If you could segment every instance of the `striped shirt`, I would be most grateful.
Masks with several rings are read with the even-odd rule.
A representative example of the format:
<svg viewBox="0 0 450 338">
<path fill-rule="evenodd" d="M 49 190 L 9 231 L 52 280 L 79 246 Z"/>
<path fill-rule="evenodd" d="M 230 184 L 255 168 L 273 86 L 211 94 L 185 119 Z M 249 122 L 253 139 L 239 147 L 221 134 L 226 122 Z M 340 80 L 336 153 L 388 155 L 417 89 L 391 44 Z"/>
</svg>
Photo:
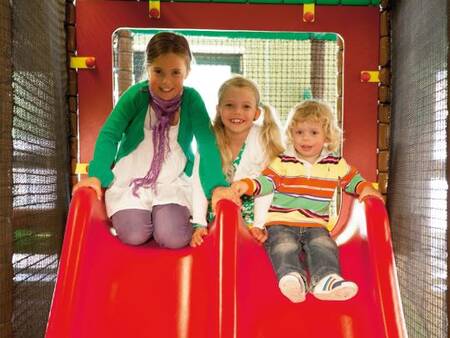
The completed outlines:
<svg viewBox="0 0 450 338">
<path fill-rule="evenodd" d="M 284 153 L 280 155 L 255 179 L 244 178 L 249 187 L 246 195 L 265 195 L 273 192 L 274 196 L 266 220 L 266 226 L 277 224 L 291 226 L 308 227 L 327 226 L 329 218 L 329 207 L 335 191 L 338 186 L 342 187 L 347 193 L 358 195 L 366 185 L 371 185 L 365 181 L 356 169 L 352 167 L 342 158 L 330 153 L 326 154 L 313 164 Z"/>
</svg>

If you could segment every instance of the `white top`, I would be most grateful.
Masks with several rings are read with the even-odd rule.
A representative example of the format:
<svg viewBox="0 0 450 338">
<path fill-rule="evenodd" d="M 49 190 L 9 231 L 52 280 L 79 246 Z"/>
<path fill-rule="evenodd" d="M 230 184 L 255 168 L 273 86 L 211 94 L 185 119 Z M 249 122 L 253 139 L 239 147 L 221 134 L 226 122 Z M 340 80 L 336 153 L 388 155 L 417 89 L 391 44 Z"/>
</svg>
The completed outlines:
<svg viewBox="0 0 450 338">
<path fill-rule="evenodd" d="M 185 155 L 182 149 L 177 142 L 179 124 L 169 127 L 169 139 L 170 151 L 167 152 L 158 177 L 156 183 L 156 190 L 142 187 L 138 189 L 137 193 L 139 197 L 134 196 L 130 184 L 133 179 L 144 177 L 147 173 L 150 167 L 154 152 L 153 150 L 152 131 L 150 128 L 150 114 L 154 122 L 156 119 L 155 113 L 151 109 L 151 113 L 146 116 L 144 124 L 144 139 L 133 152 L 120 159 L 113 169 L 115 178 L 111 186 L 106 190 L 105 197 L 106 210 L 109 218 L 118 211 L 126 209 L 138 209 L 151 210 L 154 205 L 159 205 L 173 203 L 185 206 L 191 211 L 191 206 L 192 188 L 191 179 L 185 175 L 184 170 L 187 160 Z"/>
<path fill-rule="evenodd" d="M 261 127 L 254 123 L 245 141 L 246 145 L 241 157 L 241 160 L 236 170 L 233 180 L 236 181 L 247 177 L 254 178 L 260 175 L 262 170 L 267 166 L 265 149 L 263 149 L 261 138 Z M 193 218 L 192 222 L 202 226 L 207 226 L 207 221 L 208 201 L 204 194 L 200 181 L 199 174 L 199 155 L 197 152 L 195 159 L 193 171 L 193 196 L 192 200 L 193 206 Z M 272 200 L 273 194 L 268 195 L 255 198 L 254 211 L 254 226 L 260 228 L 264 227 L 266 216 Z"/>
</svg>

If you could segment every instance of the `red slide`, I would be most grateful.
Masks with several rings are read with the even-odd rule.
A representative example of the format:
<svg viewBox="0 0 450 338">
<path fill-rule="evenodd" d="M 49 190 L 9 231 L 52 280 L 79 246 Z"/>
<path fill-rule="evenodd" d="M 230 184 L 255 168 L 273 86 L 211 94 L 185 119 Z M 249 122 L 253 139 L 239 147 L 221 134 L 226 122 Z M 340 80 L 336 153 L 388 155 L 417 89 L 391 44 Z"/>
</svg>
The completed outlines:
<svg viewBox="0 0 450 338">
<path fill-rule="evenodd" d="M 55 290 L 45 338 L 122 338 L 126 337 L 139 338 L 280 338 L 317 337 L 388 338 L 407 337 L 399 295 L 388 220 L 384 205 L 378 199 L 368 199 L 362 204 L 345 197 L 343 211 L 333 235 L 339 244 L 343 275 L 359 284 L 359 294 L 347 302 L 326 302 L 317 300 L 308 294 L 305 303 L 293 304 L 279 292 L 272 268 L 263 248 L 252 239 L 246 229 L 241 225 L 238 207 L 227 201 L 220 201 L 216 221 L 202 246 L 194 249 L 169 250 L 156 247 L 153 243 L 137 247 L 127 246 L 111 235 L 103 204 L 97 200 L 93 191 L 86 188 L 76 192 L 71 204 Z"/>
</svg>

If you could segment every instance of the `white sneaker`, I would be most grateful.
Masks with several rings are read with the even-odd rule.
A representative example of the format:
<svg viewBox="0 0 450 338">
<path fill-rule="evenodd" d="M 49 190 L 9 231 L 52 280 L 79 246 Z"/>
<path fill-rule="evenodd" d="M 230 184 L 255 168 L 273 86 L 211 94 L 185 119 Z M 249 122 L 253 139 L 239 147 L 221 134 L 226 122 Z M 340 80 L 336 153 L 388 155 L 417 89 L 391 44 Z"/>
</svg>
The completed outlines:
<svg viewBox="0 0 450 338">
<path fill-rule="evenodd" d="M 340 276 L 336 274 L 331 274 L 321 279 L 317 285 L 314 288 L 312 292 L 317 299 L 329 301 L 343 301 L 348 300 L 354 297 L 358 292 L 358 286 L 354 282 L 345 280 Z"/>
<path fill-rule="evenodd" d="M 297 272 L 292 272 L 285 275 L 280 279 L 278 284 L 282 294 L 290 300 L 295 303 L 299 303 L 304 301 L 306 296 L 306 288 L 303 279 Z"/>
</svg>

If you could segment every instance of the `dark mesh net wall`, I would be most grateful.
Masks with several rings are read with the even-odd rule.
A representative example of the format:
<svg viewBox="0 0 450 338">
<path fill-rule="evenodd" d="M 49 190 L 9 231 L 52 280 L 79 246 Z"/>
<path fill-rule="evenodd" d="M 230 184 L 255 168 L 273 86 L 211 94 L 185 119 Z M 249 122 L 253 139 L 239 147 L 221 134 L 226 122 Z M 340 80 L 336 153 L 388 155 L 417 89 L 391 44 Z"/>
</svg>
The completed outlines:
<svg viewBox="0 0 450 338">
<path fill-rule="evenodd" d="M 11 2 L 12 20 L 12 58 L 13 62 L 12 87 L 12 127 L 10 131 L 12 155 L 9 159 L 12 170 L 12 194 L 10 202 L 12 231 L 13 302 L 13 331 L 15 337 L 43 337 L 53 290 L 68 204 L 68 188 L 69 168 L 67 139 L 68 127 L 65 99 L 66 87 L 65 20 L 65 1 L 61 0 L 36 1 L 20 0 Z"/>
<path fill-rule="evenodd" d="M 340 57 L 338 39 L 337 34 L 290 34 L 262 32 L 247 33 L 243 32 L 222 33 L 180 31 L 183 35 L 187 37 L 196 62 L 192 71 L 187 80 L 187 84 L 192 86 L 199 90 L 206 104 L 212 118 L 215 114 L 215 106 L 217 102 L 217 89 L 226 77 L 224 67 L 228 67 L 231 73 L 243 75 L 257 82 L 261 92 L 262 101 L 268 103 L 274 107 L 279 114 L 282 121 L 286 119 L 288 113 L 295 104 L 304 99 L 313 97 L 327 101 L 332 107 L 337 108 L 338 96 L 337 83 L 342 80 L 338 78 L 338 58 Z M 134 33 L 133 38 L 134 64 L 133 62 L 134 80 L 138 81 L 146 77 L 144 64 L 145 60 L 145 47 L 152 36 L 151 31 L 146 33 Z M 205 73 L 199 76 L 200 79 L 208 78 L 207 87 L 205 91 L 205 81 L 195 80 L 196 65 L 203 66 Z M 116 87 L 119 80 L 116 76 Z"/>
<path fill-rule="evenodd" d="M 448 332 L 446 295 L 447 289 L 447 191 L 448 187 L 446 174 L 447 158 L 447 133 L 448 72 L 447 0 L 426 1 L 426 6 L 422 0 L 393 1 L 392 18 L 392 52 L 393 86 L 390 178 L 388 196 L 388 204 L 403 305 L 409 337 L 447 337 Z"/>
</svg>

